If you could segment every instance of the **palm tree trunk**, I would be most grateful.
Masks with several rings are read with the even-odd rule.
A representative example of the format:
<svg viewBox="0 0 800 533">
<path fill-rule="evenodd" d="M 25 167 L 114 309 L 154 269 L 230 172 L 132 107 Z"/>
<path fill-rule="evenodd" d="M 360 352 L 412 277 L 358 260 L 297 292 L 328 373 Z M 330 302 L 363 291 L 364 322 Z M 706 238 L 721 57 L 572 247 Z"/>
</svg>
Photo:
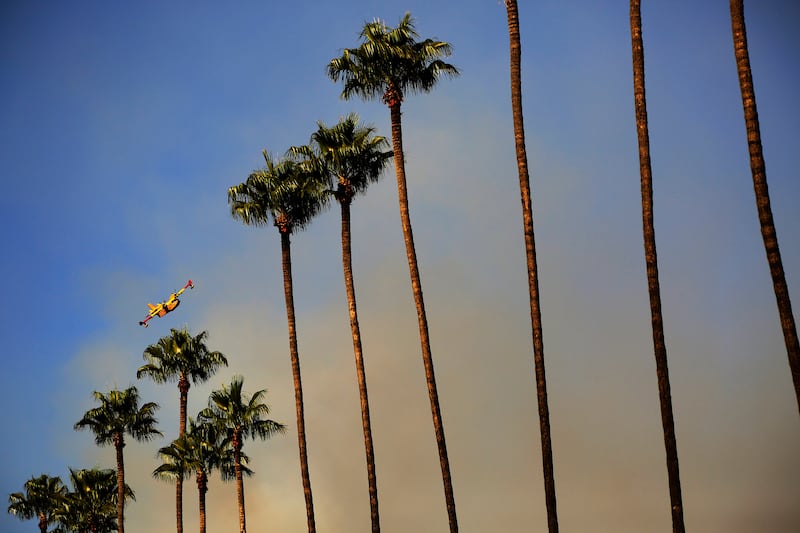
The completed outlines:
<svg viewBox="0 0 800 533">
<path fill-rule="evenodd" d="M 800 344 L 794 319 L 771 208 L 762 149 L 761 137 L 749 56 L 743 7 L 743 0 L 730 0 L 730 6 L 734 47 L 745 118 L 751 170 L 761 231 L 774 289 L 799 411 L 800 409 Z"/>
<path fill-rule="evenodd" d="M 207 486 L 207 476 L 205 472 L 198 470 L 196 479 L 197 480 L 199 503 L 199 515 L 200 533 L 206 533 L 206 494 L 208 489 Z"/>
<path fill-rule="evenodd" d="M 641 19 L 640 0 L 631 0 L 630 11 L 636 125 L 637 129 L 640 165 L 644 244 L 654 348 L 661 413 L 665 445 L 673 529 L 674 533 L 681 533 L 685 531 L 677 449 L 671 397 L 671 392 L 663 327 L 653 214 L 652 176 L 649 149 L 649 137 L 646 106 L 644 70 L 644 58 Z"/>
<path fill-rule="evenodd" d="M 124 515 L 125 493 L 125 484 L 123 452 L 123 449 L 125 445 L 123 435 L 119 433 L 114 435 L 114 444 L 116 453 L 117 473 L 118 494 L 117 511 L 118 533 L 124 533 Z"/>
<path fill-rule="evenodd" d="M 38 515 L 39 520 L 38 524 L 39 524 L 40 533 L 47 533 L 47 518 L 44 513 L 39 513 L 39 517 Z"/>
<path fill-rule="evenodd" d="M 181 436 L 185 433 L 186 429 L 187 411 L 188 393 L 191 385 L 185 372 L 182 370 L 178 383 L 180 397 L 179 402 L 179 436 Z"/>
<path fill-rule="evenodd" d="M 316 533 L 313 503 L 308 463 L 305 430 L 303 397 L 299 358 L 297 343 L 293 294 L 290 242 L 290 232 L 288 228 L 281 231 L 282 265 L 284 281 L 284 291 L 288 324 L 291 364 L 294 383 L 297 420 L 298 441 L 302 481 L 303 485 L 307 515 L 308 533 Z"/>
<path fill-rule="evenodd" d="M 521 89 L 521 46 L 519 26 L 518 9 L 516 0 L 506 0 L 510 48 L 511 95 L 516 153 L 521 197 L 525 247 L 526 251 L 532 336 L 537 393 L 543 471 L 548 528 L 549 533 L 558 533 L 557 507 L 546 381 L 538 277 L 531 195 L 524 132 Z"/>
<path fill-rule="evenodd" d="M 183 533 L 183 521 L 182 516 L 183 500 L 182 496 L 183 492 L 183 477 L 178 477 L 176 481 L 176 521 L 177 533 Z"/>
<path fill-rule="evenodd" d="M 340 199 L 341 220 L 342 259 L 354 352 L 361 408 L 362 424 L 366 455 L 370 504 L 372 532 L 376 533 L 380 532 L 380 525 L 375 464 L 370 415 L 365 372 L 357 311 L 352 269 L 350 219 L 350 198 Z"/>
<path fill-rule="evenodd" d="M 245 505 L 243 479 L 241 465 L 241 435 L 235 435 L 233 440 L 235 476 L 237 488 L 237 496 L 239 519 L 240 533 L 246 533 L 246 526 Z"/>
<path fill-rule="evenodd" d="M 393 149 L 398 191 L 400 215 L 410 274 L 413 294 L 417 312 L 423 361 L 440 461 L 450 529 L 450 533 L 456 533 L 458 529 L 456 510 L 445 438 L 438 397 L 428 331 L 428 327 L 418 266 L 409 212 L 402 140 L 401 113 L 399 98 L 389 102 Z"/>
<path fill-rule="evenodd" d="M 179 436 L 184 435 L 186 430 L 188 392 L 190 388 L 190 383 L 185 372 L 181 372 L 178 384 L 179 392 L 180 396 L 179 401 Z M 183 500 L 182 496 L 183 492 L 183 477 L 181 476 L 176 479 L 176 519 L 177 533 L 183 533 L 183 523 L 182 516 Z"/>
<path fill-rule="evenodd" d="M 177 533 L 183 533 L 183 523 L 182 516 L 183 500 L 182 496 L 183 492 L 183 477 L 178 477 L 176 481 L 176 521 Z"/>
</svg>

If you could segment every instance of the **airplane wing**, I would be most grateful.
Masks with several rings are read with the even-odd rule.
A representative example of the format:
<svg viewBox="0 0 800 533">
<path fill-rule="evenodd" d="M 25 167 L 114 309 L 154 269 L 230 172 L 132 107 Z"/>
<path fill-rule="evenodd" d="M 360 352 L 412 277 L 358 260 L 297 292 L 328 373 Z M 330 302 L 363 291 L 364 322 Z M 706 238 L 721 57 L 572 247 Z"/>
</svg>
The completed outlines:
<svg viewBox="0 0 800 533">
<path fill-rule="evenodd" d="M 183 287 L 178 291 L 177 290 L 176 296 L 179 296 L 188 288 L 194 289 L 194 285 L 191 279 L 186 283 L 187 284 Z"/>
</svg>

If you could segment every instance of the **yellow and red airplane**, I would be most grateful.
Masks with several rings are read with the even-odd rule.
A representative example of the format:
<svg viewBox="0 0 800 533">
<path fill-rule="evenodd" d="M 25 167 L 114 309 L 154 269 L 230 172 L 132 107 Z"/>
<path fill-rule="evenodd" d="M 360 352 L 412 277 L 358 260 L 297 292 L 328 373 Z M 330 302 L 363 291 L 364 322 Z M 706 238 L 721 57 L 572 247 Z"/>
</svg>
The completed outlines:
<svg viewBox="0 0 800 533">
<path fill-rule="evenodd" d="M 138 324 L 148 328 L 147 322 L 156 316 L 161 317 L 174 310 L 180 303 L 179 296 L 188 288 L 193 289 L 194 285 L 191 279 L 190 279 L 185 286 L 178 291 L 171 294 L 169 298 L 165 301 L 154 305 L 155 304 L 148 303 L 149 310 L 148 315 L 145 319 L 139 322 Z"/>
</svg>

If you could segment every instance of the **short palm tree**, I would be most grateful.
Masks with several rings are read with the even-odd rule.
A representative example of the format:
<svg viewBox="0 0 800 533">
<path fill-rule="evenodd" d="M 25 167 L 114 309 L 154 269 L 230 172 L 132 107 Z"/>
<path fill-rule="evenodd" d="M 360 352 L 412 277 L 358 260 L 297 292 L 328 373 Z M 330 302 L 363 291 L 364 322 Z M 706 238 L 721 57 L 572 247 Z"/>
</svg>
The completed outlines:
<svg viewBox="0 0 800 533">
<path fill-rule="evenodd" d="M 640 0 L 630 0 L 630 19 L 632 42 L 632 58 L 636 124 L 639 150 L 645 260 L 650 304 L 652 330 L 663 432 L 664 436 L 673 529 L 674 533 L 681 533 L 685 531 L 677 449 L 666 348 L 664 337 L 653 213 L 653 198 L 652 175 L 649 147 L 649 135 L 646 105 L 644 60 Z"/>
<path fill-rule="evenodd" d="M 386 150 L 388 143 L 384 137 L 375 135 L 375 128 L 360 125 L 357 114 L 350 114 L 331 127 L 319 121 L 317 130 L 311 135 L 311 145 L 291 149 L 296 154 L 305 158 L 305 162 L 317 166 L 326 180 L 341 208 L 341 231 L 342 259 L 361 408 L 362 424 L 365 444 L 372 529 L 373 533 L 380 531 L 379 512 L 373 443 L 366 380 L 352 269 L 350 218 L 350 207 L 356 194 L 365 192 L 368 186 L 379 179 L 392 153 Z"/>
<path fill-rule="evenodd" d="M 169 445 L 159 449 L 158 453 L 163 462 L 153 472 L 153 476 L 160 479 L 174 482 L 181 487 L 181 491 L 178 492 L 179 496 L 176 503 L 176 513 L 178 520 L 178 531 L 183 531 L 182 496 L 182 481 L 192 473 L 193 469 L 191 462 L 192 444 L 189 439 L 188 434 L 184 433 L 174 440 Z"/>
<path fill-rule="evenodd" d="M 522 206 L 523 224 L 527 264 L 530 309 L 539 419 L 546 507 L 549 533 L 558 532 L 558 523 L 548 400 L 547 395 L 539 288 L 539 276 L 537 264 L 530 183 L 525 142 L 522 107 L 521 74 L 521 46 L 517 0 L 506 0 L 510 49 L 511 98 L 517 163 Z"/>
<path fill-rule="evenodd" d="M 209 422 L 198 423 L 190 419 L 187 432 L 180 436 L 167 446 L 159 449 L 159 454 L 163 461 L 153 472 L 154 477 L 173 481 L 186 478 L 193 473 L 195 473 L 199 499 L 199 515 L 200 533 L 206 533 L 206 494 L 208 490 L 208 476 L 214 469 L 220 469 L 224 481 L 234 478 L 233 451 L 225 440 L 221 430 Z M 250 475 L 251 471 L 243 466 L 243 474 Z M 242 461 L 246 463 L 246 456 L 242 455 Z"/>
<path fill-rule="evenodd" d="M 800 346 L 779 246 L 776 230 L 772 213 L 761 140 L 759 123 L 746 34 L 743 0 L 730 0 L 733 42 L 744 112 L 752 176 L 759 222 L 774 289 L 799 411 L 800 409 Z"/>
<path fill-rule="evenodd" d="M 138 441 L 148 441 L 155 437 L 163 435 L 156 428 L 157 421 L 154 414 L 158 407 L 157 403 L 149 402 L 139 406 L 139 394 L 135 386 L 122 391 L 115 389 L 106 394 L 95 391 L 92 395 L 101 405 L 86 412 L 81 420 L 74 425 L 75 430 L 90 429 L 95 435 L 95 443 L 100 446 L 113 444 L 116 452 L 117 478 L 117 526 L 120 533 L 124 533 L 125 478 L 123 452 L 126 434 Z"/>
<path fill-rule="evenodd" d="M 54 514 L 62 504 L 67 492 L 67 488 L 59 477 L 53 477 L 46 475 L 31 478 L 24 483 L 24 492 L 17 492 L 9 495 L 8 513 L 17 517 L 21 520 L 38 519 L 38 525 L 41 533 L 46 533 L 48 525 L 55 523 Z"/>
<path fill-rule="evenodd" d="M 237 486 L 237 498 L 239 510 L 239 521 L 240 533 L 246 533 L 245 503 L 244 496 L 242 451 L 245 439 L 257 437 L 264 440 L 278 433 L 285 433 L 285 425 L 264 417 L 270 413 L 270 407 L 263 400 L 267 391 L 262 389 L 249 396 L 243 392 L 243 376 L 234 376 L 229 386 L 223 385 L 222 389 L 213 391 L 209 399 L 209 407 L 200 412 L 199 419 L 203 422 L 208 422 L 224 431 L 233 451 L 234 467 L 234 475 Z"/>
<path fill-rule="evenodd" d="M 448 515 L 451 533 L 458 530 L 457 519 L 449 463 L 434 371 L 423 294 L 410 218 L 402 139 L 401 105 L 406 94 L 431 91 L 442 76 L 454 77 L 459 73 L 457 68 L 441 59 L 451 54 L 451 44 L 431 39 L 419 40 L 411 14 L 407 12 L 395 28 L 388 27 L 383 21 L 377 20 L 365 24 L 360 34 L 361 44 L 356 48 L 345 48 L 343 55 L 330 61 L 327 67 L 328 76 L 335 81 L 343 80 L 342 98 L 347 99 L 355 95 L 367 100 L 380 98 L 390 111 L 393 150 L 398 192 L 400 214 L 414 299 L 417 311 L 422 355 L 442 473 Z"/>
<path fill-rule="evenodd" d="M 54 516 L 59 525 L 54 529 L 54 533 L 109 533 L 118 530 L 116 515 L 119 495 L 116 472 L 112 469 L 85 469 L 77 470 L 70 468 L 70 482 L 72 489 L 63 500 L 63 504 Z M 130 487 L 126 483 L 123 488 L 123 498 L 135 499 L 135 495 Z"/>
<path fill-rule="evenodd" d="M 241 221 L 246 225 L 263 226 L 271 222 L 277 227 L 281 239 L 282 265 L 285 303 L 287 315 L 290 355 L 295 395 L 299 454 L 309 533 L 316 532 L 310 477 L 308 463 L 302 386 L 294 309 L 291 256 L 291 235 L 305 228 L 325 204 L 327 193 L 321 180 L 291 158 L 275 159 L 265 150 L 263 154 L 265 167 L 251 173 L 245 182 L 228 189 L 228 200 L 233 218 Z"/>
<path fill-rule="evenodd" d="M 210 351 L 206 345 L 207 330 L 193 336 L 184 328 L 179 330 L 171 329 L 170 335 L 163 337 L 155 344 L 148 346 L 142 355 L 147 362 L 137 370 L 137 378 L 148 377 L 158 384 L 177 381 L 179 393 L 179 436 L 184 434 L 186 427 L 186 416 L 188 395 L 191 385 L 207 381 L 220 367 L 229 365 L 227 359 L 220 351 Z M 177 532 L 182 533 L 183 529 L 182 510 L 183 478 L 179 476 L 176 480 L 176 510 Z"/>
</svg>

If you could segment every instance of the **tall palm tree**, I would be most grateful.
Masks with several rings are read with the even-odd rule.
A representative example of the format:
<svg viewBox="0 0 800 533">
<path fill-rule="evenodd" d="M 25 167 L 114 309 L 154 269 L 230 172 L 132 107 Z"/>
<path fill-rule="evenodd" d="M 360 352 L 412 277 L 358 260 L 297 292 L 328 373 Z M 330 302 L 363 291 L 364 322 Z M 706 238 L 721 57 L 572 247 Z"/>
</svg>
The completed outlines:
<svg viewBox="0 0 800 533">
<path fill-rule="evenodd" d="M 522 104 L 521 77 L 521 46 L 517 0 L 505 0 L 507 14 L 510 48 L 511 99 L 517 163 L 522 207 L 522 213 L 527 265 L 530 310 L 536 381 L 546 507 L 548 524 L 548 530 L 552 533 L 558 532 L 557 510 L 548 402 L 547 394 L 539 289 L 539 277 L 537 264 L 530 184 L 525 143 Z"/>
<path fill-rule="evenodd" d="M 327 195 L 323 184 L 296 162 L 289 158 L 277 159 L 264 150 L 265 167 L 251 173 L 245 182 L 228 189 L 228 200 L 233 218 L 241 221 L 246 225 L 262 226 L 271 222 L 277 227 L 281 239 L 282 265 L 285 303 L 287 315 L 290 355 L 295 394 L 299 454 L 309 533 L 316 531 L 306 443 L 303 397 L 296 329 L 292 277 L 291 254 L 291 235 L 307 226 L 313 218 L 324 206 Z"/>
<path fill-rule="evenodd" d="M 760 128 L 749 56 L 744 15 L 743 0 L 730 0 L 730 8 L 734 49 L 742 98 L 750 159 L 750 164 L 761 232 L 774 289 L 799 411 L 800 409 L 800 346 L 789 293 L 781 258 L 777 235 L 772 214 L 760 133 Z"/>
<path fill-rule="evenodd" d="M 630 18 L 632 46 L 633 80 L 640 167 L 645 260 L 649 294 L 653 339 L 664 441 L 665 445 L 673 529 L 675 533 L 685 532 L 678 459 L 667 357 L 664 335 L 653 214 L 652 172 L 651 168 L 645 91 L 644 58 L 641 19 L 640 0 L 630 0 Z"/>
<path fill-rule="evenodd" d="M 199 515 L 200 533 L 206 533 L 206 494 L 208 490 L 208 476 L 214 469 L 220 469 L 223 479 L 233 478 L 233 452 L 224 440 L 222 431 L 209 422 L 197 423 L 190 419 L 188 430 L 167 446 L 160 448 L 158 453 L 164 462 L 153 471 L 154 477 L 175 481 L 186 478 L 194 472 L 198 489 L 199 503 Z M 243 471 L 246 475 L 250 475 L 251 471 L 245 467 Z M 246 456 L 241 459 L 246 461 Z"/>
<path fill-rule="evenodd" d="M 234 376 L 229 386 L 223 385 L 222 389 L 213 391 L 209 399 L 209 407 L 200 413 L 199 418 L 225 430 L 227 438 L 233 451 L 234 463 L 234 475 L 237 486 L 237 496 L 239 511 L 239 521 L 240 533 L 246 533 L 245 507 L 243 477 L 242 449 L 246 438 L 259 438 L 264 440 L 278 433 L 285 433 L 285 425 L 264 417 L 270 413 L 269 405 L 262 402 L 267 391 L 262 389 L 249 396 L 243 392 L 243 376 Z"/>
<path fill-rule="evenodd" d="M 59 477 L 52 477 L 44 474 L 37 477 L 33 477 L 24 483 L 24 492 L 17 492 L 9 495 L 9 505 L 7 511 L 22 520 L 38 519 L 38 525 L 41 533 L 46 533 L 48 525 L 55 522 L 54 513 L 62 504 L 67 492 L 67 488 Z"/>
<path fill-rule="evenodd" d="M 323 122 L 318 122 L 318 129 L 311 135 L 311 145 L 291 148 L 294 153 L 305 158 L 305 162 L 317 166 L 327 182 L 341 208 L 341 234 L 343 270 L 348 306 L 361 408 L 362 423 L 365 445 L 372 530 L 376 533 L 380 531 L 379 512 L 373 443 L 364 363 L 352 268 L 350 217 L 350 207 L 356 194 L 365 192 L 368 186 L 379 179 L 392 153 L 386 150 L 388 143 L 384 137 L 375 135 L 375 128 L 360 125 L 357 114 L 350 114 L 331 127 L 327 127 Z"/>
<path fill-rule="evenodd" d="M 454 77 L 459 73 L 456 67 L 442 60 L 451 54 L 451 44 L 431 39 L 420 40 L 410 13 L 406 13 L 395 28 L 388 27 L 383 21 L 377 20 L 365 24 L 360 34 L 361 44 L 356 48 L 345 48 L 343 55 L 330 61 L 327 67 L 328 76 L 334 81 L 342 80 L 344 84 L 342 98 L 347 99 L 355 95 L 367 100 L 379 98 L 387 105 L 390 111 L 394 160 L 397 182 L 400 214 L 414 299 L 417 311 L 422 355 L 442 473 L 450 530 L 454 533 L 458 528 L 449 463 L 434 371 L 422 288 L 410 219 L 402 139 L 401 105 L 406 94 L 431 91 L 442 76 Z"/>
<path fill-rule="evenodd" d="M 158 407 L 157 403 L 149 402 L 139 406 L 139 395 L 136 387 L 132 386 L 123 391 L 115 389 L 106 394 L 95 391 L 93 395 L 100 405 L 86 412 L 83 417 L 74 426 L 74 430 L 90 429 L 95 435 L 95 443 L 99 446 L 113 444 L 116 452 L 117 478 L 117 525 L 119 533 L 124 533 L 125 480 L 123 450 L 125 443 L 124 438 L 126 434 L 138 441 L 148 441 L 163 434 L 156 429 L 157 419 L 153 416 Z"/>
<path fill-rule="evenodd" d="M 179 329 L 171 329 L 170 335 L 163 337 L 155 344 L 148 346 L 142 355 L 147 362 L 137 370 L 137 378 L 148 377 L 158 384 L 177 381 L 179 393 L 179 436 L 184 434 L 186 427 L 186 416 L 188 395 L 191 385 L 207 381 L 220 367 L 229 365 L 227 359 L 221 352 L 209 350 L 205 343 L 209 332 L 204 331 L 192 337 L 187 328 Z M 177 532 L 183 533 L 182 507 L 183 478 L 179 476 L 176 480 L 176 510 Z"/>
<path fill-rule="evenodd" d="M 54 529 L 54 533 L 108 533 L 119 530 L 115 511 L 118 507 L 119 492 L 117 487 L 116 474 L 113 469 L 85 469 L 77 470 L 70 468 L 70 482 L 72 489 L 63 500 L 63 504 L 55 515 L 59 525 Z M 123 498 L 135 499 L 135 494 L 126 483 L 123 488 Z"/>
</svg>

